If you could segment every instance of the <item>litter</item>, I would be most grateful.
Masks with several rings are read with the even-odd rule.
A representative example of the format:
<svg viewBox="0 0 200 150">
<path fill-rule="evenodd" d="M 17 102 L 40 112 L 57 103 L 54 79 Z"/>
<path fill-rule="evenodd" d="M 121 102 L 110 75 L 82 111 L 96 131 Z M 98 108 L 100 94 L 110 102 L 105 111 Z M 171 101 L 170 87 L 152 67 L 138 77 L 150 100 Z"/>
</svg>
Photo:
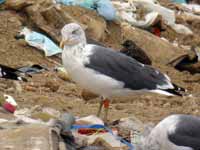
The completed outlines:
<svg viewBox="0 0 200 150">
<path fill-rule="evenodd" d="M 115 2 L 114 0 L 113 5 L 116 7 L 117 11 L 117 18 L 120 20 L 125 21 L 137 27 L 143 28 L 147 28 L 154 24 L 157 20 L 159 16 L 160 15 L 156 12 L 151 12 L 147 14 L 144 18 L 144 20 L 138 20 L 137 18 L 137 14 L 135 13 L 137 9 L 138 8 L 134 7 L 135 6 L 128 3 L 123 3 L 115 1 L 117 2 Z"/>
<path fill-rule="evenodd" d="M 2 4 L 7 0 L 0 0 L 0 4 Z"/>
<path fill-rule="evenodd" d="M 178 3 L 184 4 L 182 3 L 186 4 L 187 3 L 186 0 L 173 0 L 173 2 Z"/>
<path fill-rule="evenodd" d="M 12 96 L 4 94 L 5 101 L 3 102 L 2 103 L 3 108 L 8 111 L 12 113 L 14 113 L 16 109 L 17 105 L 17 104 L 15 100 Z"/>
<path fill-rule="evenodd" d="M 127 3 L 113 2 L 117 8 L 117 14 L 119 19 L 125 21 L 126 21 L 132 25 L 142 28 L 147 28 L 154 25 L 158 20 L 159 19 L 159 15 L 162 16 L 162 19 L 166 25 L 168 25 L 178 33 L 181 34 L 190 35 L 194 33 L 186 26 L 180 24 L 176 24 L 176 20 L 175 13 L 173 10 L 166 8 L 156 3 L 151 1 L 137 0 L 132 0 L 134 1 L 129 1 L 131 2 L 127 4 Z M 135 13 L 137 9 L 137 7 L 139 8 L 143 8 L 148 12 L 145 17 L 145 20 L 136 20 L 137 14 Z"/>
<path fill-rule="evenodd" d="M 196 4 L 181 4 L 192 12 L 196 14 L 200 14 L 200 5 Z"/>
<path fill-rule="evenodd" d="M 88 140 L 88 145 L 93 145 L 97 144 L 101 143 L 103 147 L 104 146 L 110 149 L 121 148 L 127 149 L 127 147 L 126 147 L 127 145 L 129 150 L 133 150 L 134 149 L 133 145 L 128 142 L 124 140 L 120 137 L 114 134 L 113 135 L 113 131 L 107 127 L 103 125 L 95 124 L 91 125 L 74 125 L 72 126 L 72 130 L 85 129 L 83 128 L 90 129 L 98 129 L 104 130 L 108 131 L 105 133 L 101 133 L 97 132 L 99 134 L 95 134 L 93 135 L 87 136 Z M 72 132 L 74 136 L 81 136 L 79 135 L 78 135 L 73 132 Z"/>
<path fill-rule="evenodd" d="M 61 49 L 51 40 L 46 36 L 40 33 L 33 31 L 32 31 L 26 27 L 25 27 L 20 31 L 19 35 L 16 36 L 17 39 L 22 38 L 24 36 L 26 41 L 29 45 L 37 48 L 44 51 L 46 57 L 47 56 L 52 56 L 58 54 L 62 52 L 62 49 Z"/>
<path fill-rule="evenodd" d="M 21 68 L 17 68 L 17 70 L 26 74 L 30 74 L 29 75 L 42 72 L 49 69 L 47 69 L 47 68 L 37 64 L 33 64 L 35 65 L 20 67 Z"/>
<path fill-rule="evenodd" d="M 104 125 L 104 123 L 101 119 L 94 115 L 91 115 L 89 116 L 76 119 L 76 124 L 97 124 Z"/>
<path fill-rule="evenodd" d="M 0 78 L 10 79 L 13 80 L 17 80 L 27 82 L 27 79 L 21 76 L 20 73 L 22 73 L 18 70 L 14 68 L 0 64 Z"/>
<path fill-rule="evenodd" d="M 151 11 L 155 12 L 159 13 L 158 14 L 162 16 L 163 21 L 178 33 L 183 34 L 190 35 L 188 34 L 193 34 L 193 33 L 189 28 L 185 26 L 180 24 L 176 24 L 175 21 L 176 23 L 175 12 L 173 10 L 166 8 L 158 4 L 155 4 L 147 2 L 136 0 L 132 2 L 134 3 L 132 4 L 134 4 L 138 7 L 143 7 L 148 11 L 153 12 Z"/>
<path fill-rule="evenodd" d="M 200 48 L 198 47 L 192 47 L 190 51 L 189 50 L 188 54 L 183 55 L 176 58 L 175 58 L 168 63 L 169 66 L 172 66 L 178 70 L 183 71 L 187 71 L 191 73 L 191 74 L 200 73 L 200 68 L 199 70 L 200 62 Z"/>
<path fill-rule="evenodd" d="M 114 15 L 116 15 L 116 11 L 112 4 L 110 0 L 80 0 L 82 1 L 78 0 L 56 0 L 56 3 L 60 3 L 66 5 L 71 5 L 76 6 L 76 5 L 89 9 L 95 10 L 97 11 L 99 15 L 103 16 L 106 20 L 115 20 L 116 16 Z"/>
</svg>

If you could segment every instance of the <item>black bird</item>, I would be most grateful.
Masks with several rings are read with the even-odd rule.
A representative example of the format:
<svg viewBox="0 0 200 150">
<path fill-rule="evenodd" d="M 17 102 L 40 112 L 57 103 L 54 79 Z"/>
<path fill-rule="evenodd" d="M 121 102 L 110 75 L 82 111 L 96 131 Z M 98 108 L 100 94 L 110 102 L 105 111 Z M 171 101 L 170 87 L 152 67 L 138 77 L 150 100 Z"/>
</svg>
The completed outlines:
<svg viewBox="0 0 200 150">
<path fill-rule="evenodd" d="M 10 67 L 0 64 L 0 78 L 4 78 L 13 80 L 17 80 L 27 82 L 27 79 L 23 77 L 20 76 L 20 71 L 16 69 Z"/>
<path fill-rule="evenodd" d="M 148 56 L 144 51 L 145 50 L 143 50 L 135 44 L 136 43 L 131 40 L 127 40 L 122 44 L 123 48 L 123 49 L 120 50 L 120 52 L 125 54 L 128 55 L 128 56 L 133 58 L 142 63 L 147 65 L 151 65 L 152 63 L 151 59 Z"/>
</svg>

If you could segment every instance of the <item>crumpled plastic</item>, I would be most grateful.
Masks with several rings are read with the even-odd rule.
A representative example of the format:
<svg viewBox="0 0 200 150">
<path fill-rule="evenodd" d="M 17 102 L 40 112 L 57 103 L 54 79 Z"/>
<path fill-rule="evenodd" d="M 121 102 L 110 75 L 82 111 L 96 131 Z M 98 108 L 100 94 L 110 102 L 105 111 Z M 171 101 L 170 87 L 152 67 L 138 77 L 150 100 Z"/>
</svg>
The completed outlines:
<svg viewBox="0 0 200 150">
<path fill-rule="evenodd" d="M 181 4 L 188 9 L 193 13 L 200 13 L 200 5 L 196 4 Z"/>
<path fill-rule="evenodd" d="M 25 36 L 25 40 L 29 45 L 37 48 L 44 51 L 45 52 L 45 56 L 50 56 L 58 54 L 62 52 L 62 49 L 57 46 L 54 42 L 44 35 L 40 33 L 32 31 L 29 29 L 25 27 L 20 33 L 20 34 Z"/>
<path fill-rule="evenodd" d="M 118 3 L 117 14 L 119 18 L 120 19 L 126 21 L 131 24 L 138 27 L 142 28 L 146 28 L 149 27 L 154 24 L 154 23 L 160 14 L 161 15 L 164 22 L 164 23 L 168 25 L 178 33 L 188 35 L 193 34 L 193 32 L 187 27 L 183 25 L 174 23 L 176 22 L 175 12 L 172 10 L 164 7 L 158 4 L 153 1 L 141 0 L 132 0 L 131 3 L 120 3 L 120 6 Z M 136 20 L 136 15 L 135 10 L 136 12 L 137 7 L 142 7 L 148 11 L 147 15 L 145 16 L 145 20 Z M 114 1 L 113 4 L 115 4 Z"/>
<path fill-rule="evenodd" d="M 4 0 L 0 0 L 0 4 L 4 3 L 6 1 Z"/>
<path fill-rule="evenodd" d="M 116 7 L 118 11 L 117 10 L 117 15 L 120 20 L 123 20 L 137 27 L 143 28 L 147 28 L 154 24 L 155 20 L 156 21 L 159 16 L 160 15 L 156 12 L 151 12 L 146 15 L 144 19 L 145 20 L 136 20 L 137 16 L 134 12 L 136 11 L 136 7 L 132 6 L 127 3 L 125 3 L 113 2 L 114 6 Z M 131 11 L 132 10 L 134 11 Z"/>
<path fill-rule="evenodd" d="M 56 0 L 56 3 L 59 3 L 64 5 L 73 6 L 77 6 L 77 5 L 85 8 L 93 10 L 97 10 L 97 12 L 107 20 L 115 20 L 116 16 L 116 11 L 112 4 L 110 0 Z"/>
</svg>

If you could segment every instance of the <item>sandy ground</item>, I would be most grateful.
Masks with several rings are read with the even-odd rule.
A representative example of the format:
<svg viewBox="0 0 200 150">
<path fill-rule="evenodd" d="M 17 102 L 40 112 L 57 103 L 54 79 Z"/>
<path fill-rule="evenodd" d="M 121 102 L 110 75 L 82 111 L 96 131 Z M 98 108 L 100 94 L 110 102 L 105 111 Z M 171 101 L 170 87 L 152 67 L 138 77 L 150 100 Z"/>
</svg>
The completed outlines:
<svg viewBox="0 0 200 150">
<path fill-rule="evenodd" d="M 0 14 L 0 64 L 4 64 L 17 67 L 32 63 L 44 65 L 50 68 L 50 71 L 35 75 L 31 78 L 29 78 L 29 82 L 25 83 L 20 83 L 22 86 L 22 91 L 16 91 L 16 82 L 0 79 L 0 94 L 8 94 L 14 97 L 19 105 L 19 108 L 30 107 L 36 105 L 47 106 L 58 109 L 63 112 L 69 112 L 79 116 L 84 116 L 96 113 L 98 106 L 98 98 L 87 101 L 83 100 L 80 95 L 80 89 L 74 83 L 65 81 L 59 78 L 55 72 L 53 72 L 54 64 L 50 62 L 44 57 L 43 53 L 34 48 L 25 45 L 21 42 L 17 41 L 14 37 L 20 29 L 22 24 L 16 18 L 15 13 L 10 13 L 3 11 Z M 191 75 L 187 72 L 180 72 L 168 67 L 157 64 L 153 65 L 169 75 L 173 81 L 188 89 L 189 93 L 193 94 L 195 97 L 169 97 L 158 95 L 149 94 L 139 95 L 125 99 L 113 99 L 112 102 L 109 114 L 111 120 L 118 119 L 124 117 L 130 117 L 134 115 L 141 120 L 148 123 L 149 121 L 156 122 L 168 115 L 178 113 L 200 115 L 199 108 L 200 100 L 199 102 L 200 95 L 199 91 L 200 87 L 200 74 Z M 110 37 L 107 37 L 106 42 L 113 44 L 112 41 L 116 35 L 120 36 L 116 28 L 110 28 L 112 33 Z M 117 48 L 119 45 L 115 45 Z"/>
</svg>

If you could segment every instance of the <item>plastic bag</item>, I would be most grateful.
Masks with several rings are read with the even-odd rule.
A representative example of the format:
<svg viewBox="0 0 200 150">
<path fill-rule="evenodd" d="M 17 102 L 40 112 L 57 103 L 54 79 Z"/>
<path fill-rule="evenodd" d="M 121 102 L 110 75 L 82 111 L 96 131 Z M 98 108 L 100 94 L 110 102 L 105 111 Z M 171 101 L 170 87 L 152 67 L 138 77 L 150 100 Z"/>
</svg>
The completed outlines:
<svg viewBox="0 0 200 150">
<path fill-rule="evenodd" d="M 6 1 L 4 0 L 0 0 L 0 4 L 4 3 Z"/>
<path fill-rule="evenodd" d="M 54 42 L 44 35 L 43 34 L 32 31 L 29 29 L 25 27 L 20 33 L 20 34 L 25 36 L 25 39 L 28 44 L 39 49 L 44 51 L 45 52 L 45 56 L 50 56 L 58 54 L 62 52 L 62 49 L 57 46 Z"/>
<path fill-rule="evenodd" d="M 97 3 L 97 9 L 98 13 L 102 16 L 107 20 L 114 20 L 116 17 L 116 11 L 112 4 L 110 0 L 99 0 Z"/>
<path fill-rule="evenodd" d="M 107 20 L 114 20 L 116 16 L 116 11 L 112 4 L 110 0 L 56 0 L 56 2 L 61 4 L 71 6 L 69 5 L 75 6 L 77 5 L 88 9 L 97 10 L 97 12 Z"/>
<path fill-rule="evenodd" d="M 186 0 L 173 0 L 173 2 L 178 3 L 186 3 Z"/>
</svg>

